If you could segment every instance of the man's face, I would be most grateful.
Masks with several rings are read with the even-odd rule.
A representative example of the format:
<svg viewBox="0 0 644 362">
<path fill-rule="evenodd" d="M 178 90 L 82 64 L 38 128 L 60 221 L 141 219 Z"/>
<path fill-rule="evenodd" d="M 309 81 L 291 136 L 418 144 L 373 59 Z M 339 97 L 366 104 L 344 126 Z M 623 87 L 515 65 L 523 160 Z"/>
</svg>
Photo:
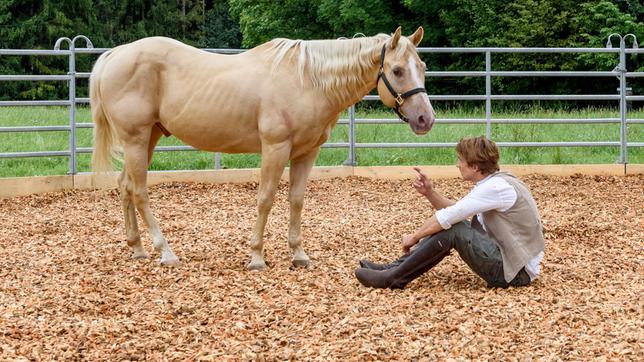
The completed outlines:
<svg viewBox="0 0 644 362">
<path fill-rule="evenodd" d="M 459 170 L 464 181 L 474 181 L 475 177 L 477 176 L 478 168 L 475 166 L 469 166 L 459 155 L 457 163 L 457 167 Z"/>
</svg>

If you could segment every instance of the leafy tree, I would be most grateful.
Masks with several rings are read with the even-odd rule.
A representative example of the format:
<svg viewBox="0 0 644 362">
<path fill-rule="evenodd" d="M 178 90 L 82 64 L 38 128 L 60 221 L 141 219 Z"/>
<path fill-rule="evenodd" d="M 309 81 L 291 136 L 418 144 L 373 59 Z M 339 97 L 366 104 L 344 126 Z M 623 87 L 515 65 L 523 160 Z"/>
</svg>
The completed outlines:
<svg viewBox="0 0 644 362">
<path fill-rule="evenodd" d="M 329 25 L 334 34 L 349 36 L 358 33 L 362 33 L 369 36 L 379 33 L 390 33 L 394 31 L 396 27 L 410 18 L 410 14 L 405 7 L 398 2 L 381 0 L 344 0 L 340 1 L 328 0 L 322 0 L 319 7 L 318 14 L 319 18 Z"/>
<path fill-rule="evenodd" d="M 85 11 L 86 7 L 92 9 L 92 2 L 85 0 L 69 0 L 54 2 L 48 0 L 42 1 L 16 0 L 1 0 L 0 5 L 0 24 L 0 39 L 3 39 L 2 48 L 34 49 L 52 49 L 56 39 L 62 36 L 87 32 L 89 24 L 95 24 L 96 20 L 92 11 Z M 63 73 L 62 69 L 66 69 L 67 59 L 62 57 L 52 57 L 23 56 L 0 59 L 0 70 L 4 74 L 59 74 Z M 35 99 L 48 99 L 64 97 L 67 91 L 62 87 L 56 87 L 53 83 L 45 82 L 32 83 L 28 82 L 3 82 L 1 94 L 4 99 L 10 98 Z"/>
<path fill-rule="evenodd" d="M 250 0 L 229 0 L 231 14 L 239 21 L 240 28 L 243 35 L 243 45 L 249 48 L 265 42 L 277 37 L 285 37 L 297 39 L 309 39 L 330 37 L 331 33 L 325 25 L 317 19 L 317 11 L 320 0 L 262 0 L 258 1 Z"/>
<path fill-rule="evenodd" d="M 402 1 L 374 0 L 286 0 L 272 1 L 230 0 L 231 14 L 238 19 L 243 35 L 243 44 L 247 47 L 252 47 L 277 37 L 285 37 L 299 39 L 318 39 L 327 38 L 350 37 L 358 33 L 369 35 L 393 32 L 397 26 L 401 25 L 410 32 L 420 25 L 411 10 Z"/>
<path fill-rule="evenodd" d="M 238 23 L 233 20 L 229 14 L 229 7 L 227 1 L 221 1 L 214 4 L 212 9 L 208 10 L 205 16 L 205 24 L 203 25 L 202 38 L 201 42 L 204 47 L 217 48 L 240 48 L 242 38 Z"/>
</svg>

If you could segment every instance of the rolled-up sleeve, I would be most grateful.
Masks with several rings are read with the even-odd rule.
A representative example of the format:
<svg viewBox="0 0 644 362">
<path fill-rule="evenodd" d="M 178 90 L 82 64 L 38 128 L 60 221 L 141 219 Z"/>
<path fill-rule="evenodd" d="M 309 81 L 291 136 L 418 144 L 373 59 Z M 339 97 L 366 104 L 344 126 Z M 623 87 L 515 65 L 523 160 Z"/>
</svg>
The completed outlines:
<svg viewBox="0 0 644 362">
<path fill-rule="evenodd" d="M 439 210 L 435 214 L 437 220 L 443 229 L 448 229 L 457 223 L 468 219 L 474 215 L 495 209 L 502 211 L 509 209 L 516 201 L 517 196 L 515 190 L 506 181 L 499 178 L 493 178 L 478 185 L 468 194 L 453 205 Z"/>
</svg>

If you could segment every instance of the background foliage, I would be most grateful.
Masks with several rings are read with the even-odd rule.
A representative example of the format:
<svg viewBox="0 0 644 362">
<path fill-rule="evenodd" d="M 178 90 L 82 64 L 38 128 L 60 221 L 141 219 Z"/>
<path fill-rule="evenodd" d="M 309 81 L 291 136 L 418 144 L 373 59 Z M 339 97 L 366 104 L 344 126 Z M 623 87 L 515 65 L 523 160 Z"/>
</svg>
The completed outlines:
<svg viewBox="0 0 644 362">
<path fill-rule="evenodd" d="M 436 0 L 429 2 L 425 0 L 239 0 L 217 1 L 193 0 L 99 0 L 95 1 L 83 0 L 0 0 L 0 48 L 51 49 L 57 38 L 82 34 L 88 36 L 96 47 L 111 47 L 148 36 L 161 35 L 175 38 L 197 47 L 224 48 L 249 48 L 276 37 L 300 38 L 304 39 L 350 37 L 357 33 L 367 34 L 390 33 L 400 24 L 408 35 L 420 24 L 425 28 L 426 36 L 421 46 L 444 47 L 604 47 L 609 33 L 635 33 L 644 43 L 644 5 L 638 0 L 610 0 L 588 1 L 562 0 Z M 619 60 L 614 54 L 507 54 L 493 56 L 494 70 L 612 70 Z M 495 80 L 493 87 L 496 94 L 615 93 L 615 82 L 599 82 L 591 78 L 508 78 Z M 2 56 L 0 60 L 0 74 L 64 74 L 68 59 L 51 57 L 20 57 Z M 66 96 L 66 90 L 49 83 L 1 82 L 0 99 L 53 99 Z M 465 54 L 426 55 L 431 70 L 484 70 L 483 57 Z M 428 86 L 432 94 L 480 94 L 485 86 L 481 79 L 459 79 L 428 80 Z M 644 70 L 644 57 L 632 55 L 627 61 L 629 70 Z M 81 56 L 77 62 L 80 71 L 89 71 L 94 58 Z M 635 94 L 644 94 L 644 84 L 633 79 L 631 84 Z"/>
</svg>

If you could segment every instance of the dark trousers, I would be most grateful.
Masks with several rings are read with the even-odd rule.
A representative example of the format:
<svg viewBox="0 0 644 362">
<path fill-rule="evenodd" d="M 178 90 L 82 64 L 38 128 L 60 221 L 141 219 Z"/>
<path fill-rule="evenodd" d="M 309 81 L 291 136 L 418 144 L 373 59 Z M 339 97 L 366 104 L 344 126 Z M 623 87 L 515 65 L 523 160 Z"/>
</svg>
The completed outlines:
<svg viewBox="0 0 644 362">
<path fill-rule="evenodd" d="M 446 256 L 451 248 L 456 249 L 460 257 L 468 265 L 470 269 L 487 282 L 488 287 L 497 287 L 506 288 L 510 286 L 519 286 L 528 285 L 531 280 L 524 267 L 509 283 L 504 280 L 503 264 L 500 249 L 492 238 L 485 233 L 475 217 L 471 223 L 466 221 L 455 224 L 450 229 L 442 231 L 419 241 L 409 255 L 404 255 L 392 264 L 400 265 L 413 254 L 419 253 L 428 255 L 440 253 Z M 443 258 L 441 256 L 436 262 Z"/>
</svg>

